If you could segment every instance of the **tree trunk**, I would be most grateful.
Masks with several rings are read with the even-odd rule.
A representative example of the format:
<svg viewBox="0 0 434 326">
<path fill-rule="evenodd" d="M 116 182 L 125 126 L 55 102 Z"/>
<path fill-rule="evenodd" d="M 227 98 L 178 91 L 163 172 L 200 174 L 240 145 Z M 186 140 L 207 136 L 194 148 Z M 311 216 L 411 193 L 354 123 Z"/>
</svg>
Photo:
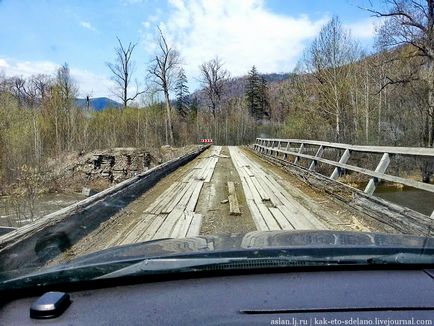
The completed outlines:
<svg viewBox="0 0 434 326">
<path fill-rule="evenodd" d="M 165 98 L 166 102 L 166 106 L 167 124 L 168 134 L 170 139 L 170 143 L 168 143 L 167 134 L 166 137 L 166 144 L 174 145 L 174 141 L 173 134 L 171 116 L 171 108 L 169 95 L 168 90 L 164 90 Z"/>
<path fill-rule="evenodd" d="M 432 62 L 428 73 L 431 74 L 428 78 L 428 86 L 429 84 L 428 91 L 428 142 L 427 147 L 434 147 L 434 76 L 431 75 L 434 73 L 433 65 L 434 67 L 434 65 Z"/>
</svg>

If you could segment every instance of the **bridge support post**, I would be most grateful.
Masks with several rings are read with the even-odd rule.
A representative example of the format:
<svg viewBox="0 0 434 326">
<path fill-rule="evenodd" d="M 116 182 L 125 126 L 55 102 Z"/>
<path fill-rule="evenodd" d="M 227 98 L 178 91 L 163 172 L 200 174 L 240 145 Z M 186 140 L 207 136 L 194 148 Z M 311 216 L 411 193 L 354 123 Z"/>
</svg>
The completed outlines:
<svg viewBox="0 0 434 326">
<path fill-rule="evenodd" d="M 339 161 L 339 163 L 346 164 L 348 160 L 350 157 L 350 150 L 348 149 L 346 149 L 341 157 Z M 341 172 L 341 168 L 337 167 L 336 166 L 330 177 L 330 179 L 335 180 L 340 176 Z"/>
<path fill-rule="evenodd" d="M 289 141 L 287 142 L 286 151 L 289 151 L 290 146 L 290 142 Z M 284 155 L 284 159 L 287 160 L 288 159 L 288 155 L 286 152 Z"/>
<path fill-rule="evenodd" d="M 304 143 L 301 143 L 300 147 L 299 148 L 298 153 L 301 154 L 304 148 Z M 299 160 L 299 158 L 297 155 L 296 158 L 294 160 L 294 164 L 297 164 Z"/>
<path fill-rule="evenodd" d="M 388 153 L 384 153 L 380 161 L 375 170 L 375 172 L 381 173 L 385 172 L 390 162 L 390 158 Z M 371 195 L 373 194 L 376 188 L 376 187 L 381 180 L 377 178 L 374 177 L 370 179 L 370 180 L 364 191 L 366 194 Z"/>
<path fill-rule="evenodd" d="M 322 156 L 324 149 L 323 150 L 323 145 L 320 145 L 320 146 L 317 151 L 315 155 L 315 157 L 321 158 L 320 157 Z M 314 160 L 313 159 L 309 167 L 310 172 L 311 171 L 314 171 L 318 163 L 318 161 Z"/>
</svg>

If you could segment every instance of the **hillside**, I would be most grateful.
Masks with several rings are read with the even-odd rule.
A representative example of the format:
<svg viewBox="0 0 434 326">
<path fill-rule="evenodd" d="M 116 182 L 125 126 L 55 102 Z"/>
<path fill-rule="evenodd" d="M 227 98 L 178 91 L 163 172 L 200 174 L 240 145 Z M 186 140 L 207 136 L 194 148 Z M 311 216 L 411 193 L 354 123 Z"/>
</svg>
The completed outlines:
<svg viewBox="0 0 434 326">
<path fill-rule="evenodd" d="M 101 111 L 105 109 L 112 108 L 120 108 L 122 105 L 119 103 L 106 97 L 100 97 L 96 98 L 91 98 L 90 101 L 90 107 L 95 111 Z M 86 108 L 87 104 L 85 98 L 77 98 L 75 101 L 76 105 L 81 108 Z"/>
</svg>

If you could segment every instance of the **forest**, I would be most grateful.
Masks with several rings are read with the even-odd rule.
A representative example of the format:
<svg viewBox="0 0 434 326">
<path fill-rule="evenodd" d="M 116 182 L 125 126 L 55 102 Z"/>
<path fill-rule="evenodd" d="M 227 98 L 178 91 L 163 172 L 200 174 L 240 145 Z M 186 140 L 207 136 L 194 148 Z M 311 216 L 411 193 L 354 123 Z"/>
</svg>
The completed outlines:
<svg viewBox="0 0 434 326">
<path fill-rule="evenodd" d="M 19 184 L 24 189 L 34 189 L 25 185 L 41 183 L 49 161 L 73 152 L 81 153 L 96 149 L 119 147 L 157 148 L 163 145 L 178 146 L 197 144 L 200 138 L 212 138 L 216 144 L 238 145 L 251 143 L 258 137 L 300 138 L 357 144 L 433 147 L 434 121 L 434 3 L 430 0 L 417 2 L 407 1 L 387 1 L 388 8 L 385 12 L 369 9 L 374 16 L 381 18 L 373 52 L 366 53 L 336 16 L 331 19 L 306 49 L 295 69 L 282 80 L 275 80 L 271 74 L 263 74 L 254 66 L 242 77 L 232 77 L 222 60 L 216 56 L 200 65 L 200 89 L 190 93 L 186 74 L 182 67 L 181 54 L 170 43 L 163 30 L 158 29 L 158 45 L 152 61 L 146 64 L 147 76 L 133 76 L 132 65 L 141 59 L 134 57 L 136 44 L 118 39 L 113 62 L 107 64 L 107 72 L 112 78 L 116 87 L 114 95 L 121 107 L 95 111 L 90 108 L 77 106 L 78 86 L 71 76 L 67 62 L 51 75 L 36 75 L 28 77 L 0 75 L 0 193 L 7 194 Z M 141 88 L 133 83 L 136 79 L 144 80 L 146 86 Z"/>
</svg>

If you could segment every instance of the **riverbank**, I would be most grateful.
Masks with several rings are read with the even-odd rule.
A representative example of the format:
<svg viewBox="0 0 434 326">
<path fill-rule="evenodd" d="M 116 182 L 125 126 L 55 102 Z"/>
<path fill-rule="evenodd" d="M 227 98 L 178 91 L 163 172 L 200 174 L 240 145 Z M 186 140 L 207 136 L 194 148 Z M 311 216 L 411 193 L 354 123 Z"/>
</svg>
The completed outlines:
<svg viewBox="0 0 434 326">
<path fill-rule="evenodd" d="M 24 225 L 85 198 L 90 194 L 94 194 L 156 166 L 194 150 L 198 145 L 193 145 L 177 148 L 166 146 L 157 149 L 131 148 L 117 148 L 92 151 L 88 153 L 80 153 L 76 152 L 63 155 L 61 158 L 49 160 L 42 177 L 35 178 L 31 175 L 30 182 L 23 183 L 20 179 L 14 184 L 8 186 L 0 198 L 0 226 L 19 227 Z M 88 190 L 88 194 L 83 193 L 83 189 Z"/>
</svg>

